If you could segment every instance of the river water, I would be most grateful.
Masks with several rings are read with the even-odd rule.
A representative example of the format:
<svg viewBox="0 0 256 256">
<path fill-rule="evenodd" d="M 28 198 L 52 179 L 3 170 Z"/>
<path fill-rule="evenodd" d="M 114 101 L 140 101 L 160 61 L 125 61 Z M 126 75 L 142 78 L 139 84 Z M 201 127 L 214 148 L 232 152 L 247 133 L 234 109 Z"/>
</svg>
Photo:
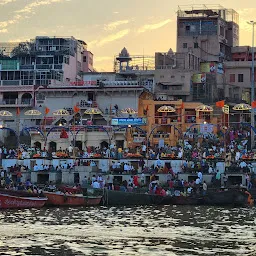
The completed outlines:
<svg viewBox="0 0 256 256">
<path fill-rule="evenodd" d="M 81 256 L 79 255 L 107 256 L 136 255 L 143 256 L 206 255 L 221 255 L 225 256 L 256 255 L 256 208 L 230 208 L 182 206 L 152 206 L 147 207 L 124 207 L 68 208 L 60 208 L 0 211 L 0 255 L 10 256 L 14 255 Z"/>
</svg>

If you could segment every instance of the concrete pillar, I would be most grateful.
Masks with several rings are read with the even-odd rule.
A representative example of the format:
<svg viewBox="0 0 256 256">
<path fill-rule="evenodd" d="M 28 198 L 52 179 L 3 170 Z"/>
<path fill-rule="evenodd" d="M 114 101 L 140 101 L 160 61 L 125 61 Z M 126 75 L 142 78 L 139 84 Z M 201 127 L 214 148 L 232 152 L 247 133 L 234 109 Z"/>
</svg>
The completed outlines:
<svg viewBox="0 0 256 256">
<path fill-rule="evenodd" d="M 33 171 L 32 173 L 31 171 L 31 183 L 37 183 L 37 175 L 38 173 Z"/>
</svg>

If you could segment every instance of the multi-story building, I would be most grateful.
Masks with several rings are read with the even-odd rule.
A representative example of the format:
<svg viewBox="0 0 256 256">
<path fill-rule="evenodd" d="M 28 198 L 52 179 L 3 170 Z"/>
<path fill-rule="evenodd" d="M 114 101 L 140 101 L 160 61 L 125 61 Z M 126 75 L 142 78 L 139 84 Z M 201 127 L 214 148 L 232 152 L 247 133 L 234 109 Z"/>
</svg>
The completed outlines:
<svg viewBox="0 0 256 256">
<path fill-rule="evenodd" d="M 36 122 L 30 117 L 25 116 L 24 112 L 36 106 L 35 93 L 41 87 L 45 87 L 56 85 L 66 85 L 81 80 L 83 72 L 88 72 L 93 71 L 93 54 L 87 50 L 87 46 L 85 42 L 78 40 L 73 37 L 37 37 L 27 42 L 15 43 L 0 43 L 0 108 L 9 111 L 13 113 L 13 117 L 6 120 L 9 128 L 18 129 L 15 120 L 20 119 L 20 130 L 23 126 L 23 123 L 29 126 L 40 123 Z M 19 108 L 20 115 L 16 117 L 16 109 Z"/>
<path fill-rule="evenodd" d="M 248 46 L 240 46 L 232 48 L 232 60 L 225 62 L 225 74 L 227 86 L 227 93 L 229 97 L 235 99 L 238 103 L 242 100 L 247 101 L 245 102 L 250 103 L 251 97 L 251 82 L 252 60 L 252 48 Z M 254 58 L 256 61 L 256 53 Z M 254 79 L 256 82 L 256 74 Z"/>
<path fill-rule="evenodd" d="M 48 136 L 46 147 L 54 149 L 67 148 L 72 142 L 81 149 L 85 149 L 88 146 L 108 145 L 112 143 L 123 148 L 127 146 L 126 133 L 126 129 L 117 129 L 114 133 L 114 128 L 111 126 L 113 118 L 128 118 L 130 114 L 122 113 L 122 109 L 131 108 L 138 111 L 139 98 L 144 89 L 140 84 L 138 80 L 126 79 L 126 76 L 112 72 L 105 72 L 101 73 L 95 72 L 87 72 L 83 74 L 83 80 L 65 85 L 50 85 L 47 87 L 40 87 L 35 94 L 35 100 L 36 106 L 43 114 L 46 107 L 50 110 L 45 119 L 42 119 L 40 125 L 42 129 L 48 131 L 54 127 L 54 130 Z M 35 131 L 31 131 L 32 137 L 32 143 L 42 147 L 43 143 L 43 137 Z M 85 114 L 85 111 L 91 107 L 99 109 L 102 114 L 92 115 Z M 53 112 L 59 109 L 64 109 L 69 112 L 70 116 L 55 116 Z M 62 129 L 69 130 L 68 135 L 69 139 L 60 139 L 60 134 Z M 79 113 L 74 113 L 74 106 L 79 107 Z M 91 128 L 85 128 L 85 126 L 91 126 Z M 137 115 L 133 115 L 135 118 Z"/>
<path fill-rule="evenodd" d="M 198 129 L 201 133 L 208 132 L 210 127 L 210 131 L 216 131 L 216 124 L 221 120 L 221 114 L 218 116 L 214 115 L 213 112 L 209 113 L 197 111 L 195 109 L 203 103 L 197 102 L 184 102 L 181 100 L 160 100 L 154 99 L 153 95 L 145 91 L 140 97 L 139 102 L 139 110 L 138 115 L 143 116 L 147 118 L 147 126 L 142 127 L 146 132 L 147 137 L 143 139 L 144 141 L 148 140 L 152 146 L 162 146 L 166 144 L 175 146 L 179 139 L 183 141 L 185 132 L 193 132 L 194 128 Z M 168 113 L 164 112 L 159 112 L 159 109 L 163 106 L 170 106 L 174 108 L 175 112 Z M 145 137 L 145 134 L 137 132 L 133 133 L 133 141 L 140 141 L 138 137 Z"/>
<path fill-rule="evenodd" d="M 191 6 L 180 6 L 177 13 L 177 52 L 185 54 L 189 57 L 189 63 L 195 61 L 199 63 L 200 68 L 193 71 L 190 94 L 192 94 L 188 98 L 193 100 L 211 104 L 228 96 L 229 91 L 224 73 L 223 65 L 223 61 L 227 61 L 232 59 L 232 55 L 231 51 L 233 47 L 237 46 L 239 42 L 239 14 L 232 9 L 226 9 L 221 6 L 207 5 L 195 5 Z"/>
<path fill-rule="evenodd" d="M 178 10 L 177 19 L 177 52 L 187 53 L 192 52 L 201 59 L 201 61 L 209 62 L 227 60 L 231 60 L 231 48 L 239 44 L 239 16 L 237 12 L 232 9 L 227 9 L 221 6 L 207 5 L 195 5 L 191 6 L 180 6 Z"/>
<path fill-rule="evenodd" d="M 130 55 L 126 48 L 123 48 L 119 55 L 115 56 L 114 65 L 114 72 L 115 72 L 121 76 L 123 80 L 129 81 L 130 80 L 134 80 L 138 81 L 140 85 L 151 92 L 154 92 L 154 87 L 155 83 L 154 79 L 155 69 L 155 60 L 154 56 L 136 55 Z"/>
<path fill-rule="evenodd" d="M 195 72 L 199 72 L 200 68 L 200 59 L 191 53 L 174 53 L 171 49 L 166 53 L 155 53 L 155 67 L 156 65 L 155 74 L 155 93 L 156 99 L 163 100 L 177 100 L 181 99 L 185 101 L 192 101 L 191 86 L 191 80 L 192 76 Z"/>
</svg>

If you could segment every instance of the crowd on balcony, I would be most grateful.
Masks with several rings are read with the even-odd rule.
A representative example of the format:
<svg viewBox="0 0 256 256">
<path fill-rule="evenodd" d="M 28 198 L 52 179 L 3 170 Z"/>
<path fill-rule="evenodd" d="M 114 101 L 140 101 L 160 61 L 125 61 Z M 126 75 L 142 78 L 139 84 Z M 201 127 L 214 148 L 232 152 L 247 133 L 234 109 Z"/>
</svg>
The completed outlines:
<svg viewBox="0 0 256 256">
<path fill-rule="evenodd" d="M 205 172 L 207 169 L 210 173 L 214 168 L 214 164 L 210 164 L 212 160 L 225 161 L 227 166 L 233 169 L 241 169 L 248 171 L 250 167 L 246 160 L 256 159 L 256 155 L 253 151 L 249 150 L 249 143 L 250 133 L 249 129 L 232 129 L 232 128 L 223 133 L 219 132 L 216 136 L 212 133 L 201 134 L 195 129 L 184 134 L 183 139 L 178 141 L 177 145 L 173 146 L 170 146 L 163 144 L 154 145 L 143 143 L 137 148 L 126 148 L 118 147 L 113 144 L 100 147 L 93 147 L 89 146 L 82 150 L 75 148 L 71 145 L 65 149 L 60 148 L 57 150 L 50 149 L 48 150 L 35 147 L 28 147 L 25 145 L 20 145 L 19 150 L 15 149 L 11 149 L 6 146 L 0 147 L 0 155 L 2 159 L 13 159 L 17 158 L 21 159 L 42 158 L 65 158 L 88 159 L 100 158 L 111 159 L 115 159 L 119 160 L 132 158 L 143 159 L 147 158 L 152 160 L 163 159 L 175 159 L 184 160 L 183 165 L 183 170 L 193 172 L 199 169 Z M 125 170 L 122 171 L 129 173 L 134 171 L 125 165 Z M 119 167 L 114 165 L 112 169 L 120 169 Z"/>
</svg>

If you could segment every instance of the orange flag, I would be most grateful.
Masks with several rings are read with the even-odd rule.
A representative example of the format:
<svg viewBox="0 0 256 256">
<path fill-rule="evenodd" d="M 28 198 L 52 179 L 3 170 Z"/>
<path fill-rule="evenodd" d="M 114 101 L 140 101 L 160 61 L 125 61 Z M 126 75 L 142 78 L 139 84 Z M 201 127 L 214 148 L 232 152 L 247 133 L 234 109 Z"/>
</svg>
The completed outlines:
<svg viewBox="0 0 256 256">
<path fill-rule="evenodd" d="M 181 109 L 184 109 L 184 102 L 182 102 L 181 107 Z"/>
<path fill-rule="evenodd" d="M 73 109 L 75 113 L 77 113 L 81 110 L 80 109 L 79 107 L 75 105 Z"/>
<path fill-rule="evenodd" d="M 251 106 L 253 109 L 256 108 L 256 101 L 253 101 L 251 104 Z"/>
<path fill-rule="evenodd" d="M 46 107 L 45 110 L 45 115 L 47 115 L 50 111 L 50 109 Z"/>
<path fill-rule="evenodd" d="M 20 110 L 19 106 L 16 110 L 16 115 L 19 116 L 20 114 Z"/>
<path fill-rule="evenodd" d="M 216 107 L 218 107 L 223 108 L 225 104 L 225 101 L 223 100 L 221 101 L 216 102 Z"/>
</svg>

